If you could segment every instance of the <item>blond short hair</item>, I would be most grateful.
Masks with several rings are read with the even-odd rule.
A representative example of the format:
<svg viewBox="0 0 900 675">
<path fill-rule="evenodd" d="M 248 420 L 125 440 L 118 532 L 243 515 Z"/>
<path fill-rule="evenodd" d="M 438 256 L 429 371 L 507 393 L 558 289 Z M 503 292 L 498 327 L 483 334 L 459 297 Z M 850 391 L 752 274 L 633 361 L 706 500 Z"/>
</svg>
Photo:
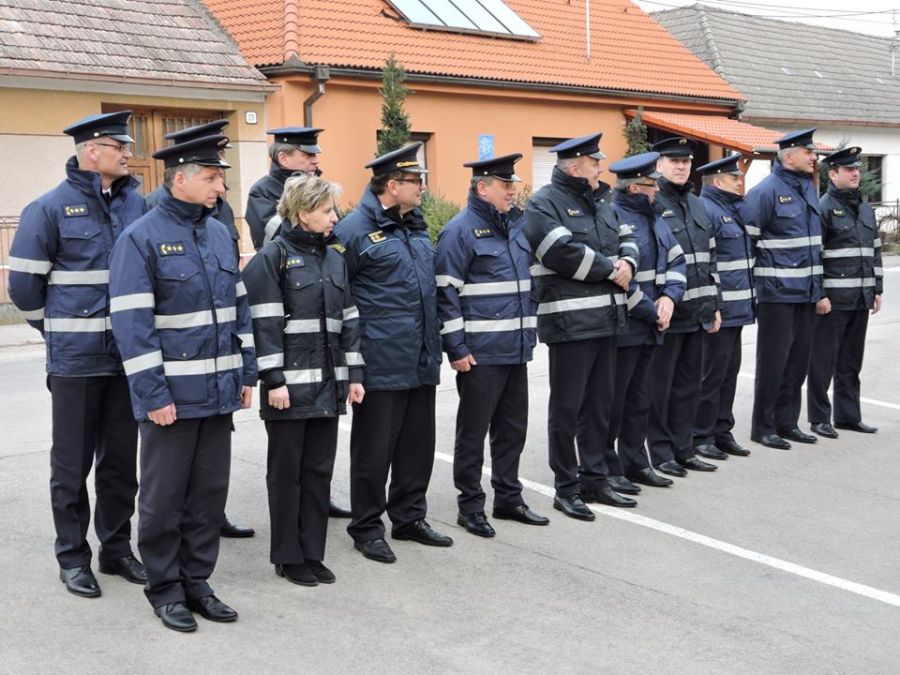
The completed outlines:
<svg viewBox="0 0 900 675">
<path fill-rule="evenodd" d="M 328 202 L 333 202 L 339 197 L 341 190 L 340 186 L 317 176 L 301 173 L 290 177 L 286 180 L 283 192 L 277 206 L 277 213 L 281 218 L 296 224 L 299 220 L 298 215 L 302 213 L 309 213 L 318 209 Z"/>
</svg>

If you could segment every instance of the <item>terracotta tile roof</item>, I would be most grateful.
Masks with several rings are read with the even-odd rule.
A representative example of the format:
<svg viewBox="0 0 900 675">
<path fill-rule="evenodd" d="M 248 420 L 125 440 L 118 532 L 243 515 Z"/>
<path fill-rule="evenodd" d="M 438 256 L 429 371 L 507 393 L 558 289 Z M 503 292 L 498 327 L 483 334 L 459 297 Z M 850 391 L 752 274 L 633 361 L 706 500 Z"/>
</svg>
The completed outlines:
<svg viewBox="0 0 900 675">
<path fill-rule="evenodd" d="M 642 120 L 644 124 L 662 129 L 676 134 L 722 146 L 746 154 L 758 153 L 763 154 L 777 152 L 776 140 L 785 134 L 785 131 L 773 130 L 721 116 L 642 111 Z M 829 146 L 816 143 L 820 150 L 834 149 Z M 624 113 L 631 118 L 635 115 L 636 110 L 628 110 Z"/>
<path fill-rule="evenodd" d="M 506 0 L 508 5 L 542 36 L 538 43 L 410 28 L 384 0 L 286 0 L 274 4 L 271 0 L 204 0 L 240 45 L 243 54 L 257 66 L 280 64 L 291 57 L 291 45 L 297 45 L 296 56 L 304 64 L 379 70 L 391 51 L 410 73 L 464 77 L 526 83 L 562 85 L 732 100 L 744 98 L 630 0 L 594 0 L 591 4 L 591 59 L 586 56 L 584 0 Z M 275 5 L 282 5 L 286 19 L 275 26 Z"/>
<path fill-rule="evenodd" d="M 0 0 L 0 68 L 8 71 L 39 74 L 61 73 L 89 76 L 175 81 L 186 86 L 193 84 L 228 87 L 259 88 L 266 84 L 264 77 L 242 57 L 236 44 L 198 0 L 159 0 L 149 3 L 136 0 Z"/>
</svg>

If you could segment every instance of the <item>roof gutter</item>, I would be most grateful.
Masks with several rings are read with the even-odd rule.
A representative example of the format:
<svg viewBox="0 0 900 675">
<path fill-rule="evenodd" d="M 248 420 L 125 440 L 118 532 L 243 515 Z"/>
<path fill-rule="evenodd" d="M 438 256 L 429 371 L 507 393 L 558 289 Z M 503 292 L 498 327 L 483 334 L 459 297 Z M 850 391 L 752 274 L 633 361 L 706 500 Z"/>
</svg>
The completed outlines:
<svg viewBox="0 0 900 675">
<path fill-rule="evenodd" d="M 316 85 L 314 90 L 310 96 L 304 101 L 304 127 L 313 127 L 313 106 L 325 93 L 325 83 L 330 77 L 329 67 L 320 65 L 315 67 L 313 78 Z"/>
<path fill-rule="evenodd" d="M 739 113 L 743 108 L 743 101 L 739 99 L 731 99 L 659 93 L 636 90 L 568 85 L 549 84 L 456 76 L 422 74 L 407 72 L 407 81 L 413 83 L 444 84 L 503 89 L 604 96 L 632 97 L 636 95 L 653 100 L 676 101 L 708 105 L 727 106 Z M 268 77 L 304 74 L 314 74 L 317 66 L 288 63 L 281 65 L 261 66 L 257 69 Z M 328 66 L 330 77 L 347 77 L 355 79 L 377 80 L 381 78 L 381 70 Z"/>
</svg>

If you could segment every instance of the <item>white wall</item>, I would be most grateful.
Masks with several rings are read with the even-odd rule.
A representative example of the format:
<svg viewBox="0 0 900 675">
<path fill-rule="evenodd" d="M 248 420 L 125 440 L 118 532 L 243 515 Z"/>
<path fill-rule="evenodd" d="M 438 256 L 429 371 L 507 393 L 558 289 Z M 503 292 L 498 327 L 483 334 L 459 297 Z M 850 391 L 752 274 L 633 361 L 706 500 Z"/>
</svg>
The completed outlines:
<svg viewBox="0 0 900 675">
<path fill-rule="evenodd" d="M 42 194 L 57 186 L 65 177 L 65 162 L 75 153 L 72 139 L 68 136 L 52 136 L 0 134 L 0 155 L 3 159 L 0 163 L 0 216 L 18 217 L 26 205 Z"/>
<path fill-rule="evenodd" d="M 900 199 L 900 129 L 871 127 L 835 126 L 819 126 L 814 137 L 816 141 L 836 147 L 845 141 L 847 145 L 856 145 L 861 147 L 864 155 L 884 155 L 881 180 L 882 184 L 882 196 L 884 201 L 894 201 Z M 746 180 L 747 190 L 763 179 L 769 172 L 769 160 L 754 160 L 749 169 Z M 776 127 L 786 133 L 793 130 L 805 127 Z M 761 121 L 761 126 L 767 126 Z"/>
</svg>

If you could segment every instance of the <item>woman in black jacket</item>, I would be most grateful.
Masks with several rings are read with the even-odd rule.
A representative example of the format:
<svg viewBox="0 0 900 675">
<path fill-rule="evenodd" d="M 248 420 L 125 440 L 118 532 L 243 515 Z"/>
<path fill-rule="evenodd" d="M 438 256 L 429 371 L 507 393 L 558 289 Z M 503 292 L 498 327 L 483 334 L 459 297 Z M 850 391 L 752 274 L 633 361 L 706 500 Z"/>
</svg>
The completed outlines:
<svg viewBox="0 0 900 675">
<path fill-rule="evenodd" d="M 316 176 L 300 175 L 288 179 L 277 210 L 283 221 L 278 236 L 262 248 L 248 263 L 243 275 L 250 301 L 261 386 L 260 405 L 268 436 L 267 482 L 271 527 L 270 558 L 278 575 L 293 583 L 309 586 L 336 581 L 334 575 L 323 563 L 326 538 L 330 485 L 336 451 L 338 416 L 346 413 L 346 403 L 363 401 L 363 361 L 359 351 L 359 315 L 352 296 L 340 244 L 327 244 L 337 218 L 334 206 L 339 187 Z"/>
</svg>

